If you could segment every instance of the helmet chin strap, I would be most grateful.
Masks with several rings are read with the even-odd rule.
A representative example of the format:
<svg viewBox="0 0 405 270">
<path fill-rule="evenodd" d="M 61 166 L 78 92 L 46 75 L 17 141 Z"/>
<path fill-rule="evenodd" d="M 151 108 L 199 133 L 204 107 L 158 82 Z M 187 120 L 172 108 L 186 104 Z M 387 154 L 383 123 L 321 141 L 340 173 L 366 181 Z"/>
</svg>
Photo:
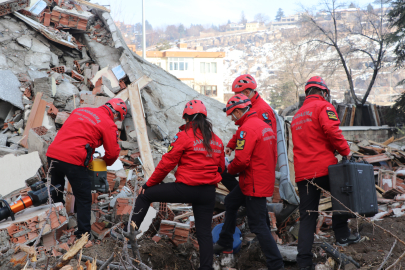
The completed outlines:
<svg viewBox="0 0 405 270">
<path fill-rule="evenodd" d="M 238 120 L 242 118 L 250 109 L 250 107 L 248 107 L 248 109 L 244 112 L 240 118 L 238 118 L 232 113 L 234 112 L 231 113 L 234 118 Z"/>
</svg>

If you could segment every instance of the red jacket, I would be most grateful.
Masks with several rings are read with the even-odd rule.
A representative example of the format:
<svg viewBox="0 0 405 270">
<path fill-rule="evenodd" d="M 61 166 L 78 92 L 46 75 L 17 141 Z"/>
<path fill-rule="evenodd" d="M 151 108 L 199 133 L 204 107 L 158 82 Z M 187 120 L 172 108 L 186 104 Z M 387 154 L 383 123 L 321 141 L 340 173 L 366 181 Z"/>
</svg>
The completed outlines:
<svg viewBox="0 0 405 270">
<path fill-rule="evenodd" d="M 236 133 L 237 141 L 237 145 L 235 149 L 235 157 L 228 167 L 228 172 L 233 175 L 239 173 L 239 185 L 244 195 L 258 197 L 270 197 L 273 195 L 275 180 L 275 171 L 277 156 L 277 141 L 272 128 L 258 117 L 256 112 L 251 110 L 246 113 L 243 117 L 235 123 L 240 126 Z"/>
<path fill-rule="evenodd" d="M 273 111 L 269 104 L 266 103 L 257 92 L 256 92 L 254 96 L 251 99 L 252 105 L 252 109 L 256 111 L 258 117 L 272 127 L 277 140 L 277 124 L 275 116 Z M 236 145 L 237 138 L 235 134 L 228 143 L 227 146 L 228 148 L 235 149 Z"/>
<path fill-rule="evenodd" d="M 334 153 L 336 149 L 341 155 L 345 156 L 349 155 L 350 151 L 349 147 L 339 128 L 340 122 L 334 107 L 322 97 L 318 95 L 309 95 L 305 100 L 302 106 L 295 115 L 291 124 L 291 128 L 292 134 L 294 159 L 295 177 L 296 182 L 328 175 L 328 166 L 338 163 Z"/>
<path fill-rule="evenodd" d="M 118 157 L 120 152 L 120 148 L 118 144 L 118 130 L 116 125 L 113 120 L 114 116 L 108 107 L 104 105 L 97 108 L 91 108 L 87 107 L 74 109 L 57 134 L 54 140 L 49 147 L 46 156 L 72 164 L 80 166 L 84 166 L 84 162 L 88 153 L 85 148 L 85 144 L 90 144 L 90 147 L 94 149 L 102 145 L 105 150 L 104 160 L 108 166 L 113 164 Z"/>
<path fill-rule="evenodd" d="M 176 173 L 175 172 L 176 182 L 183 183 L 191 186 L 204 185 L 215 185 L 222 180 L 221 174 L 219 173 L 225 171 L 225 160 L 224 147 L 220 138 L 213 133 L 211 142 L 212 152 L 210 156 L 203 146 L 201 131 L 196 132 L 197 137 L 194 136 L 192 128 L 184 129 L 185 125 L 179 128 L 181 130 L 174 138 L 170 146 L 167 153 L 163 155 L 162 159 L 157 166 L 152 175 L 148 180 L 146 184 L 149 187 L 156 185 L 163 181 L 167 174 L 171 171 L 178 165 Z"/>
</svg>

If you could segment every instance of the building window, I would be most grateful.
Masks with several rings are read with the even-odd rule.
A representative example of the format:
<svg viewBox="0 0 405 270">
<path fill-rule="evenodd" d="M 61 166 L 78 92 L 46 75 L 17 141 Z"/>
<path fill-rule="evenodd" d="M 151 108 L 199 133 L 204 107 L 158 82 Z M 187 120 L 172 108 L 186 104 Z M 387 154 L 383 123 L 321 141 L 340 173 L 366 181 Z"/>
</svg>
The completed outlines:
<svg viewBox="0 0 405 270">
<path fill-rule="evenodd" d="M 215 62 L 207 63 L 209 62 L 201 62 L 200 65 L 200 73 L 217 73 L 217 63 Z"/>
<path fill-rule="evenodd" d="M 200 85 L 201 94 L 203 94 L 207 96 L 213 97 L 217 97 L 217 86 L 211 85 L 202 85 L 201 87 Z"/>
<path fill-rule="evenodd" d="M 193 63 L 193 59 L 191 58 L 169 58 L 169 70 L 184 71 L 192 71 Z"/>
</svg>

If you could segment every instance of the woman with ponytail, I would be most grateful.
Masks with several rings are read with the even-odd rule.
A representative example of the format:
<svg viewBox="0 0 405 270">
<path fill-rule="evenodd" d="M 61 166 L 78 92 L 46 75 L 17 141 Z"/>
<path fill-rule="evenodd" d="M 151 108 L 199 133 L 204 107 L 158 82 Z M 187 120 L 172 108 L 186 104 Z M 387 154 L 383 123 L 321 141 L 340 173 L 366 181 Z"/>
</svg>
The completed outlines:
<svg viewBox="0 0 405 270">
<path fill-rule="evenodd" d="M 139 228 L 146 214 L 150 204 L 154 202 L 187 203 L 191 203 L 195 220 L 196 233 L 200 251 L 200 270 L 211 270 L 213 261 L 213 250 L 211 230 L 211 224 L 215 202 L 215 188 L 217 183 L 221 181 L 221 172 L 225 170 L 224 149 L 222 141 L 212 130 L 212 125 L 207 118 L 207 111 L 205 106 L 201 100 L 193 100 L 186 103 L 183 114 L 186 124 L 180 127 L 180 132 L 175 136 L 168 149 L 168 151 L 162 158 L 152 175 L 139 191 L 139 195 L 136 201 L 132 219 Z M 173 183 L 160 184 L 169 172 L 179 165 L 175 174 L 176 181 Z"/>
</svg>

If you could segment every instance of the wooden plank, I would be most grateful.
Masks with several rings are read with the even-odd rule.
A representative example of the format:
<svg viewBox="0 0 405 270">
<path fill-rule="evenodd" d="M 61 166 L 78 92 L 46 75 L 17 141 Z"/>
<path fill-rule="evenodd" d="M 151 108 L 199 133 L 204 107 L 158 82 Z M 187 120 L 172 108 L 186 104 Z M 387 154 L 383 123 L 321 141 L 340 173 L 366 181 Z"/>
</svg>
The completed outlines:
<svg viewBox="0 0 405 270">
<path fill-rule="evenodd" d="M 350 124 L 348 125 L 353 126 L 355 117 L 356 110 L 356 106 L 353 106 L 352 109 L 351 113 Z"/>
<path fill-rule="evenodd" d="M 139 89 L 141 89 L 145 87 L 147 85 L 153 80 L 151 79 L 145 75 L 145 76 L 142 77 L 135 82 L 133 82 L 139 84 Z M 126 88 L 116 95 L 115 98 L 120 98 L 125 101 L 129 98 L 128 89 L 129 88 Z"/>
<path fill-rule="evenodd" d="M 133 122 L 134 122 L 137 139 L 138 144 L 141 156 L 144 169 L 148 179 L 152 174 L 154 170 L 154 164 L 151 152 L 147 131 L 146 122 L 144 117 L 142 101 L 140 93 L 140 89 L 138 82 L 139 80 L 130 85 L 128 88 L 129 99 Z M 139 79 L 142 80 L 143 78 Z"/>
<path fill-rule="evenodd" d="M 91 3 L 84 0 L 73 0 L 76 2 L 90 7 L 93 8 L 99 9 L 107 12 L 110 12 L 110 9 L 108 9 L 103 6 L 96 4 Z"/>
<path fill-rule="evenodd" d="M 377 191 L 381 193 L 381 194 L 385 192 L 386 191 L 377 185 L 375 185 Z"/>
<path fill-rule="evenodd" d="M 318 206 L 318 211 L 324 211 L 328 209 L 332 208 L 332 202 L 327 202 L 329 203 L 322 204 Z"/>
<path fill-rule="evenodd" d="M 175 221 L 181 219 L 185 217 L 188 217 L 193 215 L 193 214 L 192 210 L 191 212 L 188 212 L 184 214 L 176 216 L 177 217 L 174 217 L 173 221 Z"/>
<path fill-rule="evenodd" d="M 391 143 L 394 142 L 395 139 L 393 135 L 392 137 L 387 140 L 381 144 L 384 144 L 382 145 L 389 146 L 387 145 Z"/>
<path fill-rule="evenodd" d="M 387 146 L 381 143 L 376 142 L 371 140 L 369 140 L 369 143 L 375 145 L 382 146 L 380 147 L 386 148 Z"/>
<path fill-rule="evenodd" d="M 345 107 L 344 113 L 342 119 L 341 124 L 340 122 L 340 126 L 344 126 L 348 112 L 348 107 Z"/>
<path fill-rule="evenodd" d="M 364 160 L 368 162 L 369 163 L 374 163 L 378 162 L 391 160 L 388 156 L 384 154 L 379 154 L 381 155 L 366 156 L 362 157 L 363 159 Z"/>
<path fill-rule="evenodd" d="M 42 101 L 42 92 L 40 92 L 36 94 L 33 106 L 32 107 L 27 123 L 26 127 L 25 127 L 23 135 L 23 139 L 20 144 L 24 147 L 27 148 L 28 148 L 28 143 L 27 145 L 28 138 L 28 134 L 30 129 L 34 127 L 39 127 L 37 126 L 33 126 L 35 119 L 36 121 L 36 117 L 38 110 L 41 111 L 42 111 L 42 107 L 41 109 L 40 106 L 45 106 L 46 108 L 46 102 L 44 103 L 40 102 Z M 42 118 L 44 116 L 43 112 L 42 114 Z M 44 113 L 45 109 L 45 107 L 43 110 Z"/>
<path fill-rule="evenodd" d="M 32 128 L 38 127 L 42 126 L 44 116 L 46 108 L 46 101 L 41 99 L 40 102 L 38 109 L 35 115 L 34 121 L 32 125 Z"/>
</svg>

